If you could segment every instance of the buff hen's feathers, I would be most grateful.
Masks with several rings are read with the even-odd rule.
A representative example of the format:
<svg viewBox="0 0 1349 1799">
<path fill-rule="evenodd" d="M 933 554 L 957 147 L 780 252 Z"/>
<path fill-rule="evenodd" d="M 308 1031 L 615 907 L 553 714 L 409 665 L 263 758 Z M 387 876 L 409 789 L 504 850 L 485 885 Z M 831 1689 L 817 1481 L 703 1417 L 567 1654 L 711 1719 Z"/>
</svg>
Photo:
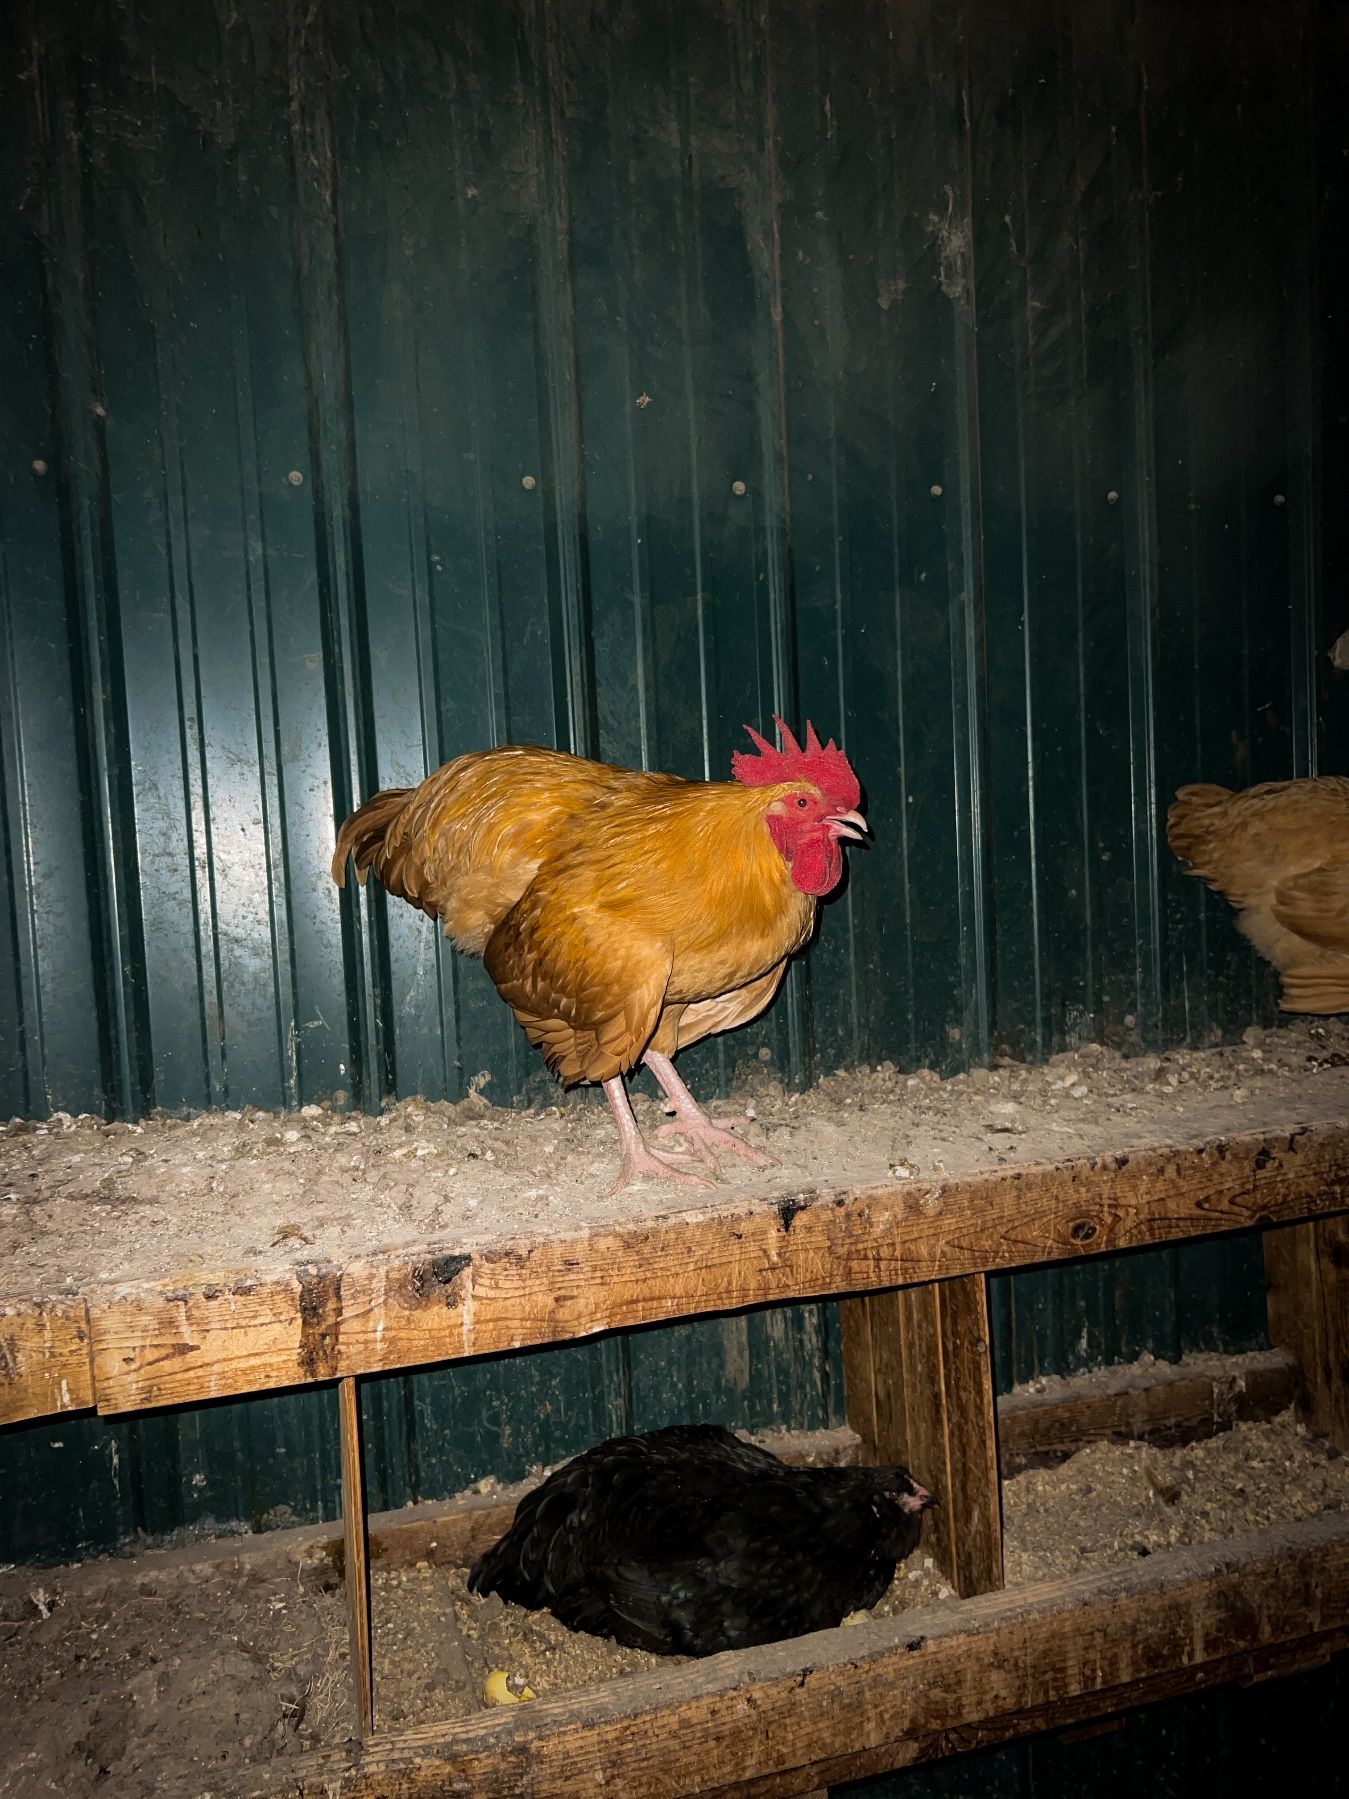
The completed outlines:
<svg viewBox="0 0 1349 1799">
<path fill-rule="evenodd" d="M 1322 1014 L 1349 1011 L 1349 777 L 1331 776 L 1264 784 L 1237 793 L 1208 783 L 1181 787 L 1169 812 L 1167 835 L 1172 852 L 1239 910 L 1239 928 L 1259 953 L 1279 969 L 1284 984 L 1280 1004 L 1284 1011 Z"/>
</svg>

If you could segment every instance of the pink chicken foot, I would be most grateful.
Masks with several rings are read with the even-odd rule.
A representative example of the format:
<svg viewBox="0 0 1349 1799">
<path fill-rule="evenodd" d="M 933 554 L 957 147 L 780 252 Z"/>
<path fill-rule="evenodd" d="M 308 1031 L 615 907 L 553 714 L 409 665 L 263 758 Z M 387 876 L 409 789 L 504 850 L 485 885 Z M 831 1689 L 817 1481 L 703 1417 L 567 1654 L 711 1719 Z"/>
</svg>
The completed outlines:
<svg viewBox="0 0 1349 1799">
<path fill-rule="evenodd" d="M 686 1139 L 695 1153 L 691 1156 L 660 1149 L 646 1143 L 638 1125 L 621 1075 L 601 1083 L 618 1129 L 622 1160 L 619 1173 L 610 1191 L 618 1191 L 645 1176 L 709 1190 L 715 1185 L 700 1168 L 720 1169 L 716 1152 L 737 1154 L 761 1169 L 775 1165 L 774 1158 L 748 1144 L 732 1130 L 714 1123 L 676 1072 L 670 1058 L 648 1049 L 643 1059 L 664 1091 L 677 1116 L 657 1129 L 657 1136 L 673 1135 Z M 736 1116 L 726 1124 L 745 1125 L 749 1119 Z"/>
<path fill-rule="evenodd" d="M 715 1124 L 699 1104 L 677 1073 L 670 1058 L 648 1049 L 643 1059 L 663 1089 L 676 1114 L 675 1120 L 657 1129 L 657 1136 L 677 1135 L 686 1139 L 700 1159 L 715 1170 L 719 1170 L 716 1151 L 736 1154 L 760 1168 L 775 1166 L 774 1158 L 746 1143 L 735 1131 Z M 750 1121 L 744 1117 L 736 1117 L 725 1122 L 742 1126 Z"/>
<path fill-rule="evenodd" d="M 698 1166 L 693 1158 L 653 1148 L 645 1142 L 635 1117 L 621 1074 L 603 1082 L 603 1089 L 612 1111 L 618 1131 L 622 1158 L 619 1174 L 609 1192 L 615 1192 L 646 1176 L 712 1191 L 715 1184 L 698 1171 Z"/>
</svg>

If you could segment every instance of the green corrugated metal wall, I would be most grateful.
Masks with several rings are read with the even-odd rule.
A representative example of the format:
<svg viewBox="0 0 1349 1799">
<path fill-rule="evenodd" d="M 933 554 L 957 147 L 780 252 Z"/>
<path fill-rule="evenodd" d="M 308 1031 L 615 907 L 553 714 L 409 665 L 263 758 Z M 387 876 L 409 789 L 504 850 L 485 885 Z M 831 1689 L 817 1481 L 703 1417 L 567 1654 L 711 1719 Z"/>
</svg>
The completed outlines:
<svg viewBox="0 0 1349 1799">
<path fill-rule="evenodd" d="M 1215 901 L 1168 862 L 1159 817 L 1178 781 L 1299 775 L 1349 748 L 1346 696 L 1321 652 L 1346 618 L 1343 492 L 1343 342 L 1331 338 L 1319 225 L 1345 222 L 1336 70 L 1343 13 L 1316 0 L 1178 7 L 1155 0 L 857 0 L 846 8 L 816 0 L 231 0 L 24 0 L 0 21 L 0 750 L 0 1112 L 296 1104 L 322 1096 L 455 1095 L 482 1069 L 498 1102 L 545 1093 L 542 1072 L 484 978 L 407 907 L 340 898 L 325 873 L 335 824 L 356 797 L 496 740 L 538 740 L 694 775 L 723 773 L 743 720 L 809 716 L 846 739 L 878 834 L 806 963 L 765 1021 L 688 1059 L 706 1085 L 765 1048 L 787 1079 L 884 1057 L 951 1070 L 1001 1051 L 1034 1058 L 1094 1036 L 1123 1046 L 1208 1041 L 1271 1015 L 1272 986 Z M 568 1453 L 614 1428 L 693 1416 L 810 1426 L 839 1416 L 833 1308 L 804 1306 L 369 1384 L 375 1503 L 396 1503 Z M 60 1553 L 198 1522 L 334 1511 L 337 1465 L 331 1397 L 312 1391 L 121 1424 L 74 1419 L 0 1435 L 0 1556 Z M 1227 1242 L 998 1283 L 1000 1375 L 1259 1340 L 1263 1306 L 1253 1245 Z"/>
</svg>

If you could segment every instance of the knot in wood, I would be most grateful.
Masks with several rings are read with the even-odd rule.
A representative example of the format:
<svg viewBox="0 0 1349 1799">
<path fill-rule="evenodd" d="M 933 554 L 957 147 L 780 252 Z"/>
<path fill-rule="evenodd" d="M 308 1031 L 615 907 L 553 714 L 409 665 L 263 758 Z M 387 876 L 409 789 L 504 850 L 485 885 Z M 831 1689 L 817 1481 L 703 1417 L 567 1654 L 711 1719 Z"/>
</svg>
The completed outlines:
<svg viewBox="0 0 1349 1799">
<path fill-rule="evenodd" d="M 471 1264 L 471 1257 L 463 1254 L 441 1254 L 427 1261 L 414 1264 L 410 1271 L 409 1282 L 413 1293 L 418 1300 L 427 1300 L 443 1293 L 446 1305 L 454 1303 L 448 1291 L 459 1274 Z"/>
</svg>

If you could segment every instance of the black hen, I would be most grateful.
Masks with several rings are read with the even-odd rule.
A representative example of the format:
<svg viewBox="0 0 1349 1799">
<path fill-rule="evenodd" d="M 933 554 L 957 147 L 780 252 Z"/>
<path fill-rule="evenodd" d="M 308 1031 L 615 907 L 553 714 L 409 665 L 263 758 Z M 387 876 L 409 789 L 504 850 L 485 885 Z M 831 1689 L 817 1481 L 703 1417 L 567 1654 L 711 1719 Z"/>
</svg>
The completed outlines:
<svg viewBox="0 0 1349 1799">
<path fill-rule="evenodd" d="M 473 1565 L 468 1586 L 533 1609 L 547 1608 L 565 1625 L 650 1651 L 701 1656 L 837 1626 L 850 1611 L 872 1606 L 887 1589 L 897 1564 L 918 1546 L 922 1512 L 935 1501 L 900 1467 L 794 1468 L 716 1426 L 694 1424 L 608 1440 L 566 1464 L 520 1502 L 510 1530 Z"/>
</svg>

